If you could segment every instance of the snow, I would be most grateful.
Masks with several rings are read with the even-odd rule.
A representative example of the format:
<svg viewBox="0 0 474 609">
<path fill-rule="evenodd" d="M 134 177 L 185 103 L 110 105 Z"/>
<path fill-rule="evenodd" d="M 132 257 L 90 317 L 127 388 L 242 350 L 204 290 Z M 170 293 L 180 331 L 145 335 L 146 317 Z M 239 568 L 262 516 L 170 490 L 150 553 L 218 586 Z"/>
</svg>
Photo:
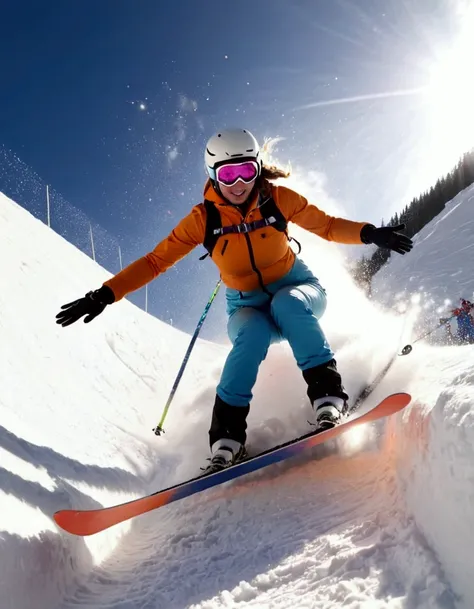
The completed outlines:
<svg viewBox="0 0 474 609">
<path fill-rule="evenodd" d="M 420 321 L 428 327 L 436 325 L 440 317 L 449 317 L 449 310 L 459 305 L 459 298 L 473 299 L 474 295 L 474 224 L 474 184 L 458 195 L 446 205 L 445 209 L 415 236 L 416 255 L 400 257 L 391 256 L 390 261 L 375 278 L 374 287 L 378 301 L 391 306 L 395 295 L 396 301 L 404 302 L 408 295 L 421 311 Z M 454 334 L 457 323 L 453 322 L 452 326 Z"/>
<path fill-rule="evenodd" d="M 2 370 L 0 400 L 0 573 L 2 609 L 107 609 L 286 607 L 332 609 L 471 608 L 474 604 L 471 551 L 474 546 L 474 346 L 443 347 L 416 340 L 460 295 L 470 299 L 474 291 L 474 191 L 472 187 L 459 195 L 417 236 L 414 251 L 406 257 L 393 257 L 375 280 L 376 300 L 369 300 L 351 282 L 338 247 L 296 230 L 294 235 L 303 242 L 303 255 L 328 291 L 329 306 L 323 321 L 349 392 L 354 395 L 382 369 L 405 342 L 414 344 L 411 355 L 396 358 L 385 379 L 363 406 L 366 410 L 391 391 L 409 391 L 414 399 L 405 411 L 379 424 L 360 428 L 341 442 L 176 503 L 84 539 L 59 531 L 51 517 L 54 511 L 70 507 L 89 508 L 123 502 L 197 474 L 207 458 L 207 433 L 215 387 L 229 346 L 198 340 L 160 438 L 153 433 L 191 337 L 144 313 L 127 301 L 113 305 L 91 324 L 59 328 L 53 319 L 61 305 L 102 284 L 108 273 L 12 201 L 0 194 L 0 248 L 3 288 L 0 292 L 0 365 Z M 260 450 L 306 431 L 311 414 L 303 382 L 287 345 L 273 346 L 261 369 L 249 420 L 249 445 Z M 213 306 L 224 306 L 220 297 Z"/>
</svg>

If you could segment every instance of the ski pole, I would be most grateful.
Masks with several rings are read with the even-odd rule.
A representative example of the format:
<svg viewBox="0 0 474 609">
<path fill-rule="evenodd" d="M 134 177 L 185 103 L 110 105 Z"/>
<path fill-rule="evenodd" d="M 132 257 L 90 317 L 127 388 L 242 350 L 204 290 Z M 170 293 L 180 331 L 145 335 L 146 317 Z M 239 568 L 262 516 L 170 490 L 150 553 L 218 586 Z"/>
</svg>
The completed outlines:
<svg viewBox="0 0 474 609">
<path fill-rule="evenodd" d="M 158 436 L 164 433 L 163 425 L 170 406 L 175 394 L 185 369 L 191 353 L 210 308 L 219 290 L 221 283 L 221 279 L 219 279 L 215 288 L 210 297 L 200 318 L 195 331 L 191 340 L 176 378 L 165 406 L 160 420 L 156 428 L 153 429 L 154 433 Z"/>
<path fill-rule="evenodd" d="M 425 333 L 419 337 L 414 341 L 413 340 L 413 344 L 431 334 L 447 323 L 457 315 L 452 315 L 452 316 L 448 318 L 438 325 L 433 329 Z M 412 344 L 407 344 L 401 351 L 400 355 L 407 355 L 412 352 Z"/>
</svg>

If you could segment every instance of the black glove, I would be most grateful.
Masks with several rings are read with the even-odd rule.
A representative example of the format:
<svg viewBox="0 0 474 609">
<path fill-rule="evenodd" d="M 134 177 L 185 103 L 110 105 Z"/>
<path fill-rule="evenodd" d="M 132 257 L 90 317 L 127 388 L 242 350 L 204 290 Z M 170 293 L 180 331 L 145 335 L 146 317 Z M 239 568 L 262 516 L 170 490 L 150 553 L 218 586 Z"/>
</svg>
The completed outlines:
<svg viewBox="0 0 474 609">
<path fill-rule="evenodd" d="M 401 224 L 397 226 L 389 226 L 378 228 L 371 224 L 367 224 L 362 227 L 360 234 L 361 240 L 364 244 L 369 244 L 373 243 L 379 247 L 389 249 L 403 255 L 408 252 L 410 252 L 413 246 L 412 240 L 408 237 L 396 231 L 404 230 L 406 224 Z"/>
<path fill-rule="evenodd" d="M 65 327 L 74 323 L 85 315 L 84 323 L 89 323 L 103 311 L 107 305 L 112 304 L 115 300 L 115 296 L 111 288 L 105 285 L 97 290 L 88 292 L 84 297 L 76 300 L 61 307 L 62 311 L 56 315 L 56 323 Z"/>
</svg>

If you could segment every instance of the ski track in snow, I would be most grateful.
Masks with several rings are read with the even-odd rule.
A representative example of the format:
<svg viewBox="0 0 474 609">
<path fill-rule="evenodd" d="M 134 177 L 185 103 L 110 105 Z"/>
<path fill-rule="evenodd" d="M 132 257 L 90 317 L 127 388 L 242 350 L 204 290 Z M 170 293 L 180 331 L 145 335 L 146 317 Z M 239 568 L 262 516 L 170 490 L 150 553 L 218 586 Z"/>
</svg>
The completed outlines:
<svg viewBox="0 0 474 609">
<path fill-rule="evenodd" d="M 58 508 L 111 506 L 197 474 L 207 455 L 207 431 L 215 387 L 228 347 L 198 341 L 166 423 L 166 435 L 158 439 L 152 433 L 191 337 L 149 316 L 127 302 L 116 304 L 91 324 L 62 329 L 53 323 L 60 305 L 99 285 L 109 274 L 17 205 L 0 195 L 0 248 L 8 290 L 0 292 L 0 362 L 2 373 L 0 440 L 0 577 L 3 609 L 149 609 L 261 607 L 270 608 L 429 609 L 471 609 L 474 604 L 471 557 L 474 540 L 474 346 L 440 347 L 418 342 L 409 356 L 397 358 L 386 378 L 363 406 L 365 410 L 391 391 L 410 391 L 414 401 L 405 411 L 383 422 L 355 430 L 341 441 L 158 510 L 86 539 L 60 532 L 50 517 Z M 460 194 L 416 238 L 416 247 L 408 257 L 393 257 L 373 282 L 377 299 L 399 310 L 411 299 L 419 304 L 401 315 L 368 301 L 350 282 L 338 248 L 300 232 L 305 260 L 314 267 L 328 293 L 329 307 L 323 321 L 350 394 L 354 395 L 384 367 L 397 347 L 413 340 L 440 316 L 444 299 L 474 294 L 473 187 Z M 249 420 L 249 444 L 264 449 L 307 431 L 311 413 L 303 383 L 287 345 L 273 347 L 261 371 Z M 35 297 L 35 310 L 30 310 L 32 293 Z"/>
<path fill-rule="evenodd" d="M 175 511 L 168 507 L 157 528 L 156 518 L 147 516 L 135 528 L 129 558 L 117 565 L 115 561 L 106 565 L 64 607 L 95 607 L 99 606 L 126 609 L 133 607 L 236 607 L 246 603 L 249 607 L 289 607 L 289 598 L 293 606 L 362 606 L 362 602 L 377 602 L 370 606 L 452 607 L 439 567 L 429 551 L 420 556 L 415 574 L 407 558 L 417 552 L 419 532 L 413 524 L 398 524 L 404 517 L 396 497 L 395 484 L 387 463 L 368 452 L 348 460 L 328 456 L 323 466 L 313 462 L 297 465 L 272 478 L 234 484 L 227 494 L 189 502 Z M 137 572 L 135 563 L 137 555 L 146 558 Z M 380 493 L 378 485 L 383 476 L 385 491 Z M 104 572 L 107 580 L 108 592 L 104 590 Z M 270 496 L 272 517 L 268 518 Z"/>
</svg>

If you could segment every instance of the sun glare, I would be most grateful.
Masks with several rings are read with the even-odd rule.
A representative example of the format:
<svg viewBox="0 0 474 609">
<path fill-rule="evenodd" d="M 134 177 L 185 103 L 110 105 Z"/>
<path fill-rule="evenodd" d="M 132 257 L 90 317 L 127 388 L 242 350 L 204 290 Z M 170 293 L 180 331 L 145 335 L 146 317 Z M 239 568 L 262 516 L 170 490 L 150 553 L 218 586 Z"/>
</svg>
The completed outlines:
<svg viewBox="0 0 474 609">
<path fill-rule="evenodd" d="M 460 16 L 460 29 L 457 39 L 451 47 L 438 56 L 430 72 L 430 83 L 426 90 L 428 111 L 427 116 L 430 126 L 432 145 L 432 152 L 439 162 L 444 165 L 455 163 L 463 153 L 474 147 L 474 81 L 472 77 L 473 71 L 474 45 L 474 4 L 468 4 Z"/>
<path fill-rule="evenodd" d="M 361 425 L 351 429 L 339 438 L 339 442 L 338 445 L 340 450 L 346 457 L 351 456 L 363 449 L 363 447 L 367 445 L 373 435 L 373 429 L 369 426 L 365 425 Z"/>
</svg>

